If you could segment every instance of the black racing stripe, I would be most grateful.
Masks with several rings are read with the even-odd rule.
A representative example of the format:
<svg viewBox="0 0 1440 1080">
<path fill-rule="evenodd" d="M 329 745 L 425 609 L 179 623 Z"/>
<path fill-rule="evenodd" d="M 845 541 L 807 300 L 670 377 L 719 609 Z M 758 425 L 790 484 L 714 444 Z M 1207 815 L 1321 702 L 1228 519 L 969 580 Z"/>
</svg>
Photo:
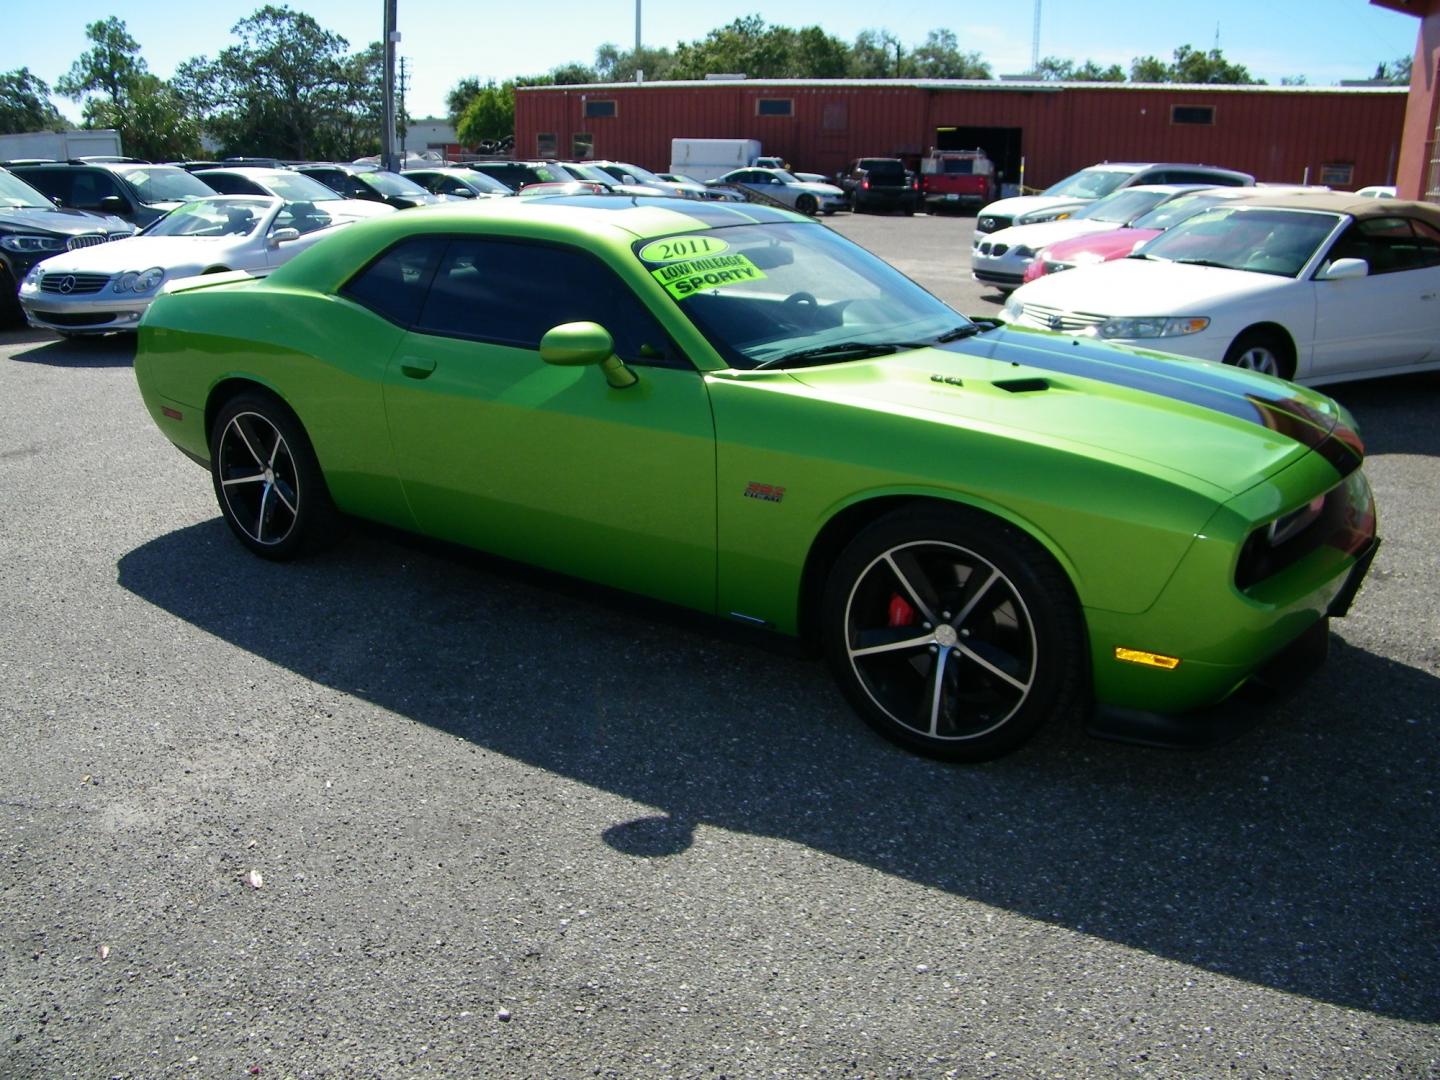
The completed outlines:
<svg viewBox="0 0 1440 1080">
<path fill-rule="evenodd" d="M 1197 364 L 1185 366 L 1181 375 L 1175 368 L 1176 361 L 1166 361 L 1128 352 L 1101 359 L 1088 352 L 1071 355 L 1065 352 L 1038 349 L 1025 343 L 1025 366 L 1106 382 L 1206 408 L 1274 430 L 1314 450 L 1337 441 L 1327 438 L 1336 423 L 1300 400 L 1280 394 L 1268 394 L 1251 387 L 1240 393 L 1231 379 Z M 1349 453 L 1343 445 L 1334 450 L 1323 451 L 1339 471 L 1340 465 L 1330 457 L 1331 453 Z M 1342 475 L 1356 467 L 1352 464 Z"/>
</svg>

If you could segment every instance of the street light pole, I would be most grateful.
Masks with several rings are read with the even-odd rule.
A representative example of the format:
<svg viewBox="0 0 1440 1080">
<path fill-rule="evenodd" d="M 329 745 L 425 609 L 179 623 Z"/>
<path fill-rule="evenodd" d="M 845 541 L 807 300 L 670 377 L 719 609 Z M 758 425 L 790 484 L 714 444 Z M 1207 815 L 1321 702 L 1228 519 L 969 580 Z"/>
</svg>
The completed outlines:
<svg viewBox="0 0 1440 1080">
<path fill-rule="evenodd" d="M 384 95 L 384 125 L 381 135 L 381 163 L 383 168 L 398 171 L 395 150 L 396 115 L 395 102 L 395 54 L 400 35 L 396 28 L 397 14 L 397 0 L 384 0 L 384 35 L 383 39 Z"/>
<path fill-rule="evenodd" d="M 641 27 L 641 18 L 642 0 L 636 0 L 635 7 L 635 38 L 634 59 L 636 66 L 635 79 L 637 83 L 643 82 L 644 73 L 640 66 L 640 53 L 642 40 Z"/>
</svg>

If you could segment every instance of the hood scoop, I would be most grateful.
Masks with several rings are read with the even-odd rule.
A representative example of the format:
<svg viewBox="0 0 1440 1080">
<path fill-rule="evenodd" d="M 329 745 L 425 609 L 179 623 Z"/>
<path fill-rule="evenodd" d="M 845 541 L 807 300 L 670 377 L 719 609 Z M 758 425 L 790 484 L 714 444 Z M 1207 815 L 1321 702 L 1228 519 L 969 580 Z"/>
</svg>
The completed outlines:
<svg viewBox="0 0 1440 1080">
<path fill-rule="evenodd" d="M 1038 377 L 1023 377 L 996 381 L 992 384 L 997 388 L 1012 393 L 1027 393 L 1048 390 L 1051 385 L 1048 380 Z"/>
</svg>

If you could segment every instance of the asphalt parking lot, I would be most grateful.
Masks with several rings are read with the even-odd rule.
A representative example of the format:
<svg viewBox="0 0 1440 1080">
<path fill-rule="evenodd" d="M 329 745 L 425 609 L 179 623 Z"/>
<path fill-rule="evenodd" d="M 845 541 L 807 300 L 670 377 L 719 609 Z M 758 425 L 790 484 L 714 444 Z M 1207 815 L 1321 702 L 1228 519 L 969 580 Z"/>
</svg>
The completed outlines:
<svg viewBox="0 0 1440 1080">
<path fill-rule="evenodd" d="M 1440 1075 L 1440 425 L 1440 377 L 1418 376 L 1334 387 L 1365 433 L 1385 544 L 1350 617 L 1335 623 L 1330 662 L 1285 700 L 1234 705 L 1254 727 L 1221 748 L 1180 753 L 1113 744 L 1055 726 L 1013 757 L 981 767 L 953 767 L 911 757 L 879 740 L 847 709 L 821 666 L 693 617 L 366 528 L 323 557 L 284 566 L 248 556 L 220 522 L 206 474 L 164 442 L 138 400 L 128 339 L 67 342 L 43 332 L 0 332 L 0 719 L 4 736 L 0 890 L 0 1077 L 224 1077 L 1343 1077 Z M 991 314 L 1000 298 L 967 281 L 971 217 L 838 216 L 828 221 L 969 314 Z"/>
</svg>

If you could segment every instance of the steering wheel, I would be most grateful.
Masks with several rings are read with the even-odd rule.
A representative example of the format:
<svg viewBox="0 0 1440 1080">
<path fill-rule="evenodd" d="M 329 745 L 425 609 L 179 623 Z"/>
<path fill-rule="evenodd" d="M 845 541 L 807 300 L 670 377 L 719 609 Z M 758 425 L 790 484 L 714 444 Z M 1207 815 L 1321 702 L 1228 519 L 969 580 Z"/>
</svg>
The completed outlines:
<svg viewBox="0 0 1440 1080">
<path fill-rule="evenodd" d="M 818 302 L 815 296 L 808 292 L 800 291 L 791 294 L 784 299 L 783 304 L 788 305 L 808 305 L 818 308 Z"/>
</svg>

